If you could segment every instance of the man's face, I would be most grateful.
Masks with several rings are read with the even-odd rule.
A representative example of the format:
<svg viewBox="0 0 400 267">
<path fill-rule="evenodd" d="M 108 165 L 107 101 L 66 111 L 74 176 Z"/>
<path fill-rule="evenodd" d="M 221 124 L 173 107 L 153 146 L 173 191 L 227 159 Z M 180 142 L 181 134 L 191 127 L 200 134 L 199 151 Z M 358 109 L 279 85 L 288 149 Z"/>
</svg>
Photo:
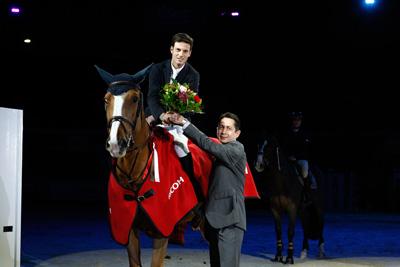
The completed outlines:
<svg viewBox="0 0 400 267">
<path fill-rule="evenodd" d="M 302 122 L 302 118 L 298 117 L 294 117 L 293 119 L 292 117 L 291 123 L 291 127 L 292 129 L 296 129 L 300 128 Z"/>
<path fill-rule="evenodd" d="M 175 42 L 174 46 L 171 46 L 170 50 L 172 55 L 172 65 L 176 68 L 181 68 L 187 61 L 191 54 L 191 48 L 190 44 L 183 42 Z"/>
<path fill-rule="evenodd" d="M 240 130 L 236 130 L 234 124 L 234 120 L 230 118 L 222 118 L 217 128 L 217 137 L 221 142 L 222 143 L 228 143 L 235 140 L 239 137 L 240 133 Z"/>
</svg>

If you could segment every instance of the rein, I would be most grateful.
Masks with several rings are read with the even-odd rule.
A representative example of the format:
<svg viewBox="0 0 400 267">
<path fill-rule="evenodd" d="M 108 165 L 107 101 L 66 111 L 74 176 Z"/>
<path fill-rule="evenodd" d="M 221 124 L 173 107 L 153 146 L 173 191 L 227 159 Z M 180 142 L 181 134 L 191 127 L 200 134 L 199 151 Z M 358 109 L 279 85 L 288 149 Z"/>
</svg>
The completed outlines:
<svg viewBox="0 0 400 267">
<path fill-rule="evenodd" d="M 131 175 L 134 169 L 139 153 L 138 152 L 132 164 L 130 171 L 127 173 L 120 167 L 119 166 L 117 160 L 115 160 L 115 164 L 113 164 L 114 168 L 119 170 L 125 177 L 125 178 L 118 177 L 125 180 L 126 181 L 124 184 L 131 187 L 132 191 L 136 193 L 147 179 L 150 174 L 150 169 L 153 162 L 153 152 L 152 150 L 147 159 L 145 167 L 143 169 L 137 177 L 134 177 Z M 117 177 L 115 170 L 113 171 L 116 177 Z"/>
<path fill-rule="evenodd" d="M 126 186 L 132 187 L 133 192 L 137 192 L 141 186 L 150 174 L 149 170 L 152 162 L 152 157 L 153 153 L 149 145 L 150 133 L 148 133 L 143 143 L 137 144 L 135 141 L 137 122 L 143 113 L 143 93 L 138 89 L 140 93 L 140 97 L 138 105 L 136 107 L 136 114 L 132 121 L 123 116 L 114 116 L 110 118 L 107 125 L 109 130 L 110 130 L 113 122 L 119 122 L 126 136 L 123 140 L 127 148 L 125 157 L 129 154 L 136 153 L 130 167 L 129 171 L 125 171 L 119 164 L 118 166 L 118 160 L 115 160 L 114 168 L 114 173 L 117 178 L 116 171 L 117 169 L 124 177 L 119 176 L 119 180 L 124 180 L 123 184 Z M 140 154 L 147 145 L 150 152 L 145 166 L 138 176 L 135 177 L 131 175 L 134 172 L 137 161 Z M 109 84 L 109 91 L 112 91 L 112 87 L 120 85 L 128 85 L 133 86 L 135 85 L 128 81 L 117 81 Z M 130 132 L 126 129 L 126 124 L 130 126 Z"/>
<path fill-rule="evenodd" d="M 278 144 L 274 149 L 275 150 L 274 152 L 276 155 L 276 162 L 277 168 L 279 172 L 282 170 L 281 161 L 281 157 L 280 148 Z M 263 144 L 259 150 L 259 154 L 263 155 L 264 159 L 264 163 L 265 162 L 267 166 L 270 165 L 271 161 L 272 163 L 274 162 L 273 160 L 269 160 L 265 159 L 265 151 L 264 153 L 265 148 L 268 144 L 268 142 L 266 139 L 263 143 Z"/>
<path fill-rule="evenodd" d="M 279 146 L 277 146 L 276 149 L 277 158 L 277 162 L 278 170 L 281 171 L 280 156 L 279 150 Z"/>
</svg>

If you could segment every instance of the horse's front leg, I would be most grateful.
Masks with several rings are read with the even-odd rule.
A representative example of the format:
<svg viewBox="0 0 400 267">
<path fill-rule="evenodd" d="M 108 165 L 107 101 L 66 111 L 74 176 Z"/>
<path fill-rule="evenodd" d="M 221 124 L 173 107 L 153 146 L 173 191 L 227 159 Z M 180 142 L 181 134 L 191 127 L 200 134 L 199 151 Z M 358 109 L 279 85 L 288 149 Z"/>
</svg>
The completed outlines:
<svg viewBox="0 0 400 267">
<path fill-rule="evenodd" d="M 294 257 L 293 259 L 294 251 L 294 241 L 293 243 L 295 233 L 296 215 L 297 211 L 296 213 L 297 208 L 296 207 L 293 203 L 289 202 L 288 208 L 287 211 L 289 220 L 288 225 L 288 253 L 285 262 L 285 264 L 294 264 Z"/>
<path fill-rule="evenodd" d="M 272 208 L 271 211 L 273 216 L 275 229 L 276 237 L 276 243 L 277 241 L 276 247 L 277 249 L 274 260 L 273 258 L 272 260 L 274 262 L 283 262 L 283 257 L 282 253 L 283 249 L 282 235 L 281 218 L 280 214 L 278 210 L 274 208 Z"/>
<path fill-rule="evenodd" d="M 153 245 L 152 258 L 151 267 L 163 267 L 164 265 L 164 259 L 166 255 L 168 243 L 168 239 L 166 238 L 154 238 L 153 241 Z"/>
<path fill-rule="evenodd" d="M 141 262 L 139 233 L 137 229 L 131 229 L 129 235 L 129 241 L 127 246 L 127 250 L 129 259 L 129 266 L 132 267 L 140 267 L 142 266 Z"/>
</svg>

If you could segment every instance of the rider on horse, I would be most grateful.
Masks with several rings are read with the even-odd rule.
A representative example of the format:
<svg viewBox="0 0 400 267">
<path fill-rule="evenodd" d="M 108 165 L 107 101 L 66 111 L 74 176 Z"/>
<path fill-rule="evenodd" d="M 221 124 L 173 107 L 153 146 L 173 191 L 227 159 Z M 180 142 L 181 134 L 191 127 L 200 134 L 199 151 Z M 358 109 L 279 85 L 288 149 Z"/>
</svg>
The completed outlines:
<svg viewBox="0 0 400 267">
<path fill-rule="evenodd" d="M 282 138 L 281 142 L 282 148 L 285 154 L 291 162 L 295 163 L 296 168 L 303 181 L 305 194 L 304 195 L 305 201 L 308 202 L 311 189 L 312 186 L 316 186 L 314 181 L 310 181 L 312 180 L 310 175 L 309 166 L 310 139 L 309 134 L 303 126 L 303 112 L 289 112 L 289 127 L 287 131 L 285 131 L 281 138 Z"/>
<path fill-rule="evenodd" d="M 199 88 L 200 73 L 188 62 L 191 55 L 193 47 L 193 38 L 186 33 L 176 33 L 171 37 L 170 48 L 171 58 L 158 63 L 153 66 L 149 74 L 149 84 L 147 97 L 146 120 L 151 126 L 161 122 L 160 126 L 165 126 L 170 133 L 174 135 L 177 141 L 174 147 L 182 166 L 188 175 L 195 189 L 196 195 L 199 201 L 204 201 L 201 187 L 194 177 L 193 164 L 193 160 L 187 146 L 187 138 L 183 135 L 182 130 L 178 127 L 167 127 L 166 125 L 170 123 L 168 110 L 161 104 L 161 92 L 165 84 L 177 82 L 181 85 L 187 84 L 189 88 L 198 94 Z M 193 221 L 194 228 L 197 228 L 200 221 L 200 218 Z M 201 211 L 195 211 L 198 215 Z"/>
</svg>

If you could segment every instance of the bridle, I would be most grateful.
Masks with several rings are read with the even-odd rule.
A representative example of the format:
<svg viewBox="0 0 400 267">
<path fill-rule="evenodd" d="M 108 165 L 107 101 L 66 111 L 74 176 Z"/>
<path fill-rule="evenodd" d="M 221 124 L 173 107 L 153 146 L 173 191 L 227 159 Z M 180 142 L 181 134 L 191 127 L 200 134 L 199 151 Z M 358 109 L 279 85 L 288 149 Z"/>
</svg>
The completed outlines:
<svg viewBox="0 0 400 267">
<path fill-rule="evenodd" d="M 124 170 L 118 165 L 117 161 L 114 161 L 114 167 L 120 171 L 125 177 L 124 179 L 126 183 L 133 187 L 133 191 L 136 191 L 141 184 L 135 185 L 135 183 L 141 179 L 143 181 L 148 176 L 149 172 L 145 170 L 149 167 L 147 163 L 145 168 L 141 171 L 137 177 L 131 177 L 138 159 L 138 157 L 142 148 L 149 144 L 150 136 L 150 132 L 146 137 L 143 143 L 139 144 L 135 143 L 135 135 L 136 131 L 137 123 L 143 112 L 143 94 L 138 87 L 133 86 L 134 89 L 140 91 L 140 96 L 138 105 L 136 107 L 136 111 L 135 116 L 132 121 L 123 116 L 115 116 L 111 117 L 107 123 L 108 130 L 112 129 L 111 128 L 113 122 L 119 122 L 126 136 L 122 142 L 126 143 L 127 152 L 137 151 L 137 152 L 133 159 L 129 171 Z M 109 84 L 109 93 L 111 88 L 118 85 L 127 85 L 129 86 L 136 85 L 129 81 L 116 81 Z M 149 163 L 151 153 L 146 161 Z M 129 133 L 126 125 L 129 125 L 130 129 Z"/>
<path fill-rule="evenodd" d="M 149 137 L 148 135 L 143 143 L 144 144 L 136 144 L 134 141 L 134 135 L 138 119 L 139 119 L 142 114 L 143 106 L 143 94 L 138 88 L 134 88 L 140 92 L 140 96 L 138 105 L 136 107 L 136 114 L 135 118 L 131 121 L 123 116 L 115 116 L 111 117 L 107 124 L 108 130 L 110 130 L 113 123 L 117 121 L 119 122 L 123 129 L 127 137 L 128 138 L 124 138 L 124 142 L 126 143 L 127 151 L 135 150 L 141 148 L 147 144 L 148 142 Z M 118 85 L 134 85 L 132 82 L 128 81 L 116 81 L 109 84 L 108 88 L 111 88 Z M 130 134 L 128 134 L 128 132 L 125 126 L 125 123 L 129 125 L 131 129 Z"/>
</svg>

